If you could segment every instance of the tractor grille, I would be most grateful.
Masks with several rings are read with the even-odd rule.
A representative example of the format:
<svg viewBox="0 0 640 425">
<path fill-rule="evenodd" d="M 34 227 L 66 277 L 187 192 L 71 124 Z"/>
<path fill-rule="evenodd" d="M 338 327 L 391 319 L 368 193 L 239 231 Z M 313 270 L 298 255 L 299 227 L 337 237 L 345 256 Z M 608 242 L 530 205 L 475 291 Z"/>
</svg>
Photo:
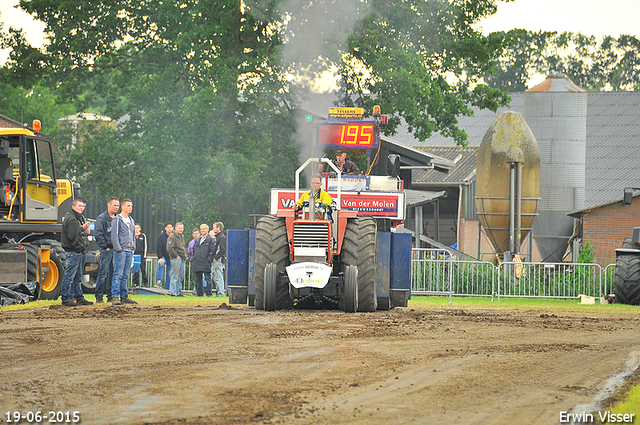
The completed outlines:
<svg viewBox="0 0 640 425">
<path fill-rule="evenodd" d="M 328 248 L 328 225 L 325 223 L 311 224 L 313 223 L 294 223 L 294 247 L 305 247 L 324 248 Z"/>
</svg>

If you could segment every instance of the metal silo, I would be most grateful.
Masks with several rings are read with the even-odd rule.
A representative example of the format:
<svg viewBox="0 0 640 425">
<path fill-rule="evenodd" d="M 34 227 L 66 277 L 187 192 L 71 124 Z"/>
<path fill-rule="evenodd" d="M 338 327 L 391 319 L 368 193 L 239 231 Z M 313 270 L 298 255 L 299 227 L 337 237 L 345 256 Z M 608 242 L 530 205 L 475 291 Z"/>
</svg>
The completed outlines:
<svg viewBox="0 0 640 425">
<path fill-rule="evenodd" d="M 513 237 L 520 240 L 525 238 L 535 218 L 538 204 L 540 187 L 540 162 L 538 148 L 535 137 L 520 113 L 508 111 L 499 114 L 485 134 L 478 152 L 476 187 L 476 206 L 481 223 L 498 253 L 504 253 L 511 250 L 511 229 L 515 233 Z M 514 197 L 512 205 L 511 194 L 515 195 L 514 191 L 512 169 L 514 163 L 520 171 L 517 178 L 520 196 L 520 203 L 517 207 L 518 199 Z M 517 226 L 511 221 L 517 209 L 522 222 Z"/>
<path fill-rule="evenodd" d="M 539 214 L 533 229 L 533 237 L 544 262 L 561 262 L 572 234 L 574 222 L 565 213 L 583 208 L 585 200 L 586 125 L 587 109 L 587 92 L 576 85 L 563 75 L 551 74 L 544 82 L 525 92 L 525 119 L 537 139 L 540 156 L 540 197 Z"/>
</svg>

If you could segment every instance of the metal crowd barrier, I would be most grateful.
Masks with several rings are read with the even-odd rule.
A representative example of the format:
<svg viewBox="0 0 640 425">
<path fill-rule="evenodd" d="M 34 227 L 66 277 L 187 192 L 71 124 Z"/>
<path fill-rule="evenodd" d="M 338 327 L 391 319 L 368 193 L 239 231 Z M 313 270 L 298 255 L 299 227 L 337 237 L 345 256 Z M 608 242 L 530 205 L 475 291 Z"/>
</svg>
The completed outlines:
<svg viewBox="0 0 640 425">
<path fill-rule="evenodd" d="M 554 263 L 504 262 L 498 266 L 486 261 L 470 261 L 457 259 L 449 250 L 422 248 L 413 248 L 412 253 L 412 294 L 421 295 L 447 295 L 451 304 L 451 296 L 482 296 L 495 298 L 508 297 L 553 298 L 576 298 L 581 294 L 597 297 L 613 293 L 615 286 L 615 263 L 603 269 L 599 264 L 589 263 Z"/>
</svg>

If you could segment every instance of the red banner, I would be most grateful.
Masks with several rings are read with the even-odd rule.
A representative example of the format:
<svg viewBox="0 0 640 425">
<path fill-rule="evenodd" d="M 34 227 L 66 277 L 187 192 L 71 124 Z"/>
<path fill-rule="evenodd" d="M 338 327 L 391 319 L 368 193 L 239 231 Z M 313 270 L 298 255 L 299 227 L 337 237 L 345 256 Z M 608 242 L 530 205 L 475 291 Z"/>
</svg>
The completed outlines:
<svg viewBox="0 0 640 425">
<path fill-rule="evenodd" d="M 341 197 L 341 209 L 360 211 L 358 212 L 362 215 L 383 218 L 389 218 L 395 220 L 405 220 L 405 197 L 403 192 L 342 192 Z M 295 191 L 290 189 L 272 189 L 271 193 L 270 214 L 276 214 L 278 209 L 287 209 L 292 208 L 295 203 Z M 330 191 L 329 193 L 337 204 L 337 192 Z M 305 192 L 301 191 L 298 196 Z"/>
</svg>

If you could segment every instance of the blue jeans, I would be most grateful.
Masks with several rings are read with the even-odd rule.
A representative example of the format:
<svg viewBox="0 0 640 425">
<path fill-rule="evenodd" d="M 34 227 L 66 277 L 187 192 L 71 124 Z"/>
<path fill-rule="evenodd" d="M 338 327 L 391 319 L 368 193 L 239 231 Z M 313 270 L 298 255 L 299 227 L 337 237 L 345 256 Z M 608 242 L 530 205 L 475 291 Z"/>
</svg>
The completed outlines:
<svg viewBox="0 0 640 425">
<path fill-rule="evenodd" d="M 85 253 L 66 252 L 66 269 L 63 278 L 61 292 L 61 299 L 63 303 L 72 299 L 76 299 L 76 301 L 83 300 L 84 296 L 82 292 L 82 275 L 85 264 Z"/>
<path fill-rule="evenodd" d="M 196 288 L 196 292 L 197 296 L 202 297 L 205 292 L 207 296 L 212 296 L 212 280 L 210 272 L 206 272 L 194 271 L 195 282 Z M 203 279 L 206 283 L 203 289 Z"/>
<path fill-rule="evenodd" d="M 181 259 L 176 258 L 171 260 L 171 275 L 170 290 L 170 294 L 174 296 L 180 295 L 182 290 L 182 280 L 184 279 L 185 271 L 185 262 Z"/>
<path fill-rule="evenodd" d="M 110 249 L 100 249 L 100 253 L 99 270 L 96 281 L 95 295 L 96 299 L 101 299 L 105 293 L 110 299 L 111 289 L 111 283 L 113 279 L 113 251 Z"/>
<path fill-rule="evenodd" d="M 171 275 L 172 268 L 170 260 L 167 258 L 161 257 L 164 258 L 164 264 L 158 264 L 157 281 L 164 282 L 164 289 L 170 289 L 170 285 Z M 164 272 L 166 268 L 166 274 Z"/>
<path fill-rule="evenodd" d="M 224 263 L 221 261 L 214 261 L 212 264 L 212 268 L 213 278 L 216 284 L 216 288 L 217 296 L 225 296 L 224 271 Z"/>
<path fill-rule="evenodd" d="M 132 260 L 134 255 L 132 251 L 123 251 L 121 254 L 113 253 L 113 260 L 114 274 L 112 286 L 112 297 L 126 298 L 128 293 L 127 288 L 127 280 L 130 273 Z"/>
</svg>

